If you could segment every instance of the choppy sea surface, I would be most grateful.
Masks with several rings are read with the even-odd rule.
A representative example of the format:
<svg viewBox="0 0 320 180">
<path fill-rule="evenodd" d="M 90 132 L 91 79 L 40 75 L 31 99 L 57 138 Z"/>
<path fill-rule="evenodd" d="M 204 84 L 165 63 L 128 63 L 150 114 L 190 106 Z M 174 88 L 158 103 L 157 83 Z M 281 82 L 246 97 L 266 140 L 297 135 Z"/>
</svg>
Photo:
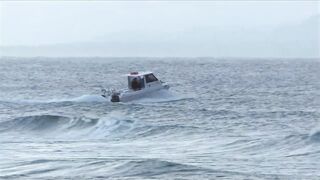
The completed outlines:
<svg viewBox="0 0 320 180">
<path fill-rule="evenodd" d="M 320 61 L 316 59 L 247 59 L 176 58 L 0 58 L 0 179 L 226 179 L 320 179 Z M 107 88 L 124 88 L 127 84 L 125 74 L 131 71 L 146 71 L 153 71 L 158 78 L 170 84 L 170 91 L 160 91 L 145 98 L 126 103 L 110 103 L 100 96 L 100 86 Z"/>
</svg>

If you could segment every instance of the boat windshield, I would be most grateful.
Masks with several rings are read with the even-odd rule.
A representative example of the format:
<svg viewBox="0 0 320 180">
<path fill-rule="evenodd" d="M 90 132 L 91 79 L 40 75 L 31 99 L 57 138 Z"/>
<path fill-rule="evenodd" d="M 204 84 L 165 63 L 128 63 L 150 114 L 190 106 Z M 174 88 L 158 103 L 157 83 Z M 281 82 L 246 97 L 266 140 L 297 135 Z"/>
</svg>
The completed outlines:
<svg viewBox="0 0 320 180">
<path fill-rule="evenodd" d="M 145 74 L 146 82 L 146 83 L 150 83 L 155 81 L 159 81 L 158 80 L 153 74 L 147 74 L 146 76 Z"/>
</svg>

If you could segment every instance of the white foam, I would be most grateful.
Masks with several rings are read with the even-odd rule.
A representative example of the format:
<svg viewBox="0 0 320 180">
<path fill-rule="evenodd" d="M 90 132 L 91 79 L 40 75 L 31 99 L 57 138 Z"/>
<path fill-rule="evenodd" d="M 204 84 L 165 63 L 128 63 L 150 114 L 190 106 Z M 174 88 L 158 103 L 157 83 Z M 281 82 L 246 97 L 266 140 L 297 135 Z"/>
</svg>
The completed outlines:
<svg viewBox="0 0 320 180">
<path fill-rule="evenodd" d="M 107 100 L 103 97 L 100 95 L 82 95 L 82 96 L 71 98 L 62 98 L 44 99 L 45 100 L 37 99 L 29 99 L 9 100 L 4 102 L 7 102 L 14 103 L 31 104 L 35 104 L 40 103 L 38 104 L 45 103 L 51 103 L 68 102 L 105 102 L 109 101 Z"/>
<path fill-rule="evenodd" d="M 129 132 L 134 126 L 134 121 L 131 120 L 122 113 L 120 112 L 114 111 L 107 115 L 107 116 L 100 118 L 98 122 L 95 126 L 90 129 L 87 135 L 87 138 L 98 138 L 110 136 L 116 136 L 123 135 Z"/>
<path fill-rule="evenodd" d="M 100 95 L 82 95 L 82 96 L 71 99 L 71 101 L 78 102 L 106 102 L 106 99 Z"/>
</svg>

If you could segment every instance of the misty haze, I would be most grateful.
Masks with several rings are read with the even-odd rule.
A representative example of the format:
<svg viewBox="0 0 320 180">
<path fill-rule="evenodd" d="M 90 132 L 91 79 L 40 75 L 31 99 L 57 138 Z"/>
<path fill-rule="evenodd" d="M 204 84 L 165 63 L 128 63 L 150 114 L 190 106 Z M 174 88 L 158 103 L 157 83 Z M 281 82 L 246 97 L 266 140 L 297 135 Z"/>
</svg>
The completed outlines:
<svg viewBox="0 0 320 180">
<path fill-rule="evenodd" d="M 283 2 L 254 1 L 250 2 L 159 2 L 22 2 L 1 2 L 1 12 L 0 16 L 1 24 L 0 34 L 1 56 L 51 56 L 55 57 L 68 56 L 106 56 L 110 57 L 147 56 L 166 57 L 171 56 L 194 57 L 202 56 L 221 57 L 251 57 L 314 58 L 319 57 L 320 28 L 319 3 L 311 1 Z"/>
</svg>

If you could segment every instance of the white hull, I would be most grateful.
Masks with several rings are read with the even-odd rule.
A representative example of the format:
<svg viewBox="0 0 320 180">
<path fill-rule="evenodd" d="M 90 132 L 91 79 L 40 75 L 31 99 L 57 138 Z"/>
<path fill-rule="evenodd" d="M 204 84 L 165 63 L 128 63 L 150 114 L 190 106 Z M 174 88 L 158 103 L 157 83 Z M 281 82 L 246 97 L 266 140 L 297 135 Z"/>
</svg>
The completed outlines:
<svg viewBox="0 0 320 180">
<path fill-rule="evenodd" d="M 167 89 L 170 87 L 166 85 L 159 84 L 158 86 L 154 86 L 149 88 L 142 89 L 137 91 L 129 90 L 124 91 L 120 93 L 119 98 L 120 102 L 126 102 L 142 98 L 153 92 L 155 92 L 163 89 Z"/>
</svg>

